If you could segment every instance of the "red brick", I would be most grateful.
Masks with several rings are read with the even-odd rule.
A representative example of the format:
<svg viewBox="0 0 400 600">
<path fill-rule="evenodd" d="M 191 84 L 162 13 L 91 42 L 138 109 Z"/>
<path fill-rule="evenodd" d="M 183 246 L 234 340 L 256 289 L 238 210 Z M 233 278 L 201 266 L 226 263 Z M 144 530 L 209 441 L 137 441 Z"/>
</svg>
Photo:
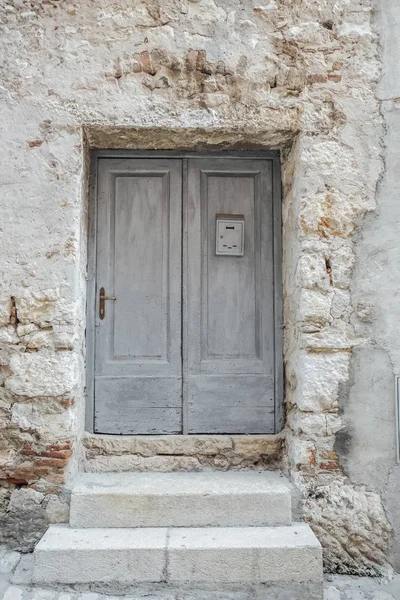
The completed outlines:
<svg viewBox="0 0 400 600">
<path fill-rule="evenodd" d="M 338 470 L 339 467 L 338 463 L 334 461 L 330 461 L 330 462 L 319 463 L 319 468 L 323 470 Z"/>
<path fill-rule="evenodd" d="M 49 458 L 43 457 L 36 459 L 35 464 L 40 467 L 42 466 L 59 468 L 60 467 L 65 467 L 67 464 L 67 459 L 55 458 Z"/>
</svg>

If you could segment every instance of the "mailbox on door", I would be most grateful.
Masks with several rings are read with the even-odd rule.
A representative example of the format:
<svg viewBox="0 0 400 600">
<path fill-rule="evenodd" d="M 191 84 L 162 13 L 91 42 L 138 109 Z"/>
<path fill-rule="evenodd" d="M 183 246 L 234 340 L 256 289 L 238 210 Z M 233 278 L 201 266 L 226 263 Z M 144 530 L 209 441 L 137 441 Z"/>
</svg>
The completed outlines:
<svg viewBox="0 0 400 600">
<path fill-rule="evenodd" d="M 216 255 L 243 256 L 244 254 L 244 215 L 236 215 L 216 214 Z"/>
</svg>

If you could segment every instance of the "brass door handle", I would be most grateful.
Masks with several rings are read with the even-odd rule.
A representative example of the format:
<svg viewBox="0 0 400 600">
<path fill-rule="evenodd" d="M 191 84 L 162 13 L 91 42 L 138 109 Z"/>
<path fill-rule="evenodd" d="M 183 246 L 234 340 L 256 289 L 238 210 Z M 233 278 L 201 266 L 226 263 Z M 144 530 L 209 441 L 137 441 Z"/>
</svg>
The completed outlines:
<svg viewBox="0 0 400 600">
<path fill-rule="evenodd" d="M 103 287 L 100 289 L 99 304 L 99 317 L 102 321 L 103 320 L 105 316 L 105 301 L 108 300 L 115 301 L 117 297 L 111 296 L 109 296 L 105 295 L 105 291 Z"/>
</svg>

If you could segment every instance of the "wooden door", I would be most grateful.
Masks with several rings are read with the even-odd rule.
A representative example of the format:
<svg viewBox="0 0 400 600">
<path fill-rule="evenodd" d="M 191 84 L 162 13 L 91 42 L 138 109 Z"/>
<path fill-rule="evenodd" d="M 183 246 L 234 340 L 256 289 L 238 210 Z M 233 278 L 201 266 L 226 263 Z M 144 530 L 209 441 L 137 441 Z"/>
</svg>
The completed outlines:
<svg viewBox="0 0 400 600">
<path fill-rule="evenodd" d="M 182 161 L 165 159 L 99 159 L 96 250 L 96 300 L 94 382 L 95 432 L 126 434 L 172 434 L 182 432 L 181 292 L 181 249 Z M 104 316 L 100 315 L 100 291 L 102 287 L 106 296 L 115 297 L 115 300 L 104 300 Z"/>
<path fill-rule="evenodd" d="M 95 222 L 95 291 L 94 376 L 90 384 L 94 399 L 94 431 L 99 433 L 124 434 L 229 433 L 274 433 L 276 327 L 274 297 L 273 173 L 271 160 L 244 158 L 105 158 L 97 159 L 97 216 Z M 216 253 L 217 214 L 244 221 L 244 248 L 239 256 Z M 104 314 L 100 314 L 100 293 L 116 300 L 103 300 Z"/>
<path fill-rule="evenodd" d="M 187 188 L 187 259 L 185 272 L 187 292 L 186 296 L 185 373 L 187 396 L 186 420 L 188 433 L 273 433 L 274 427 L 274 305 L 272 167 L 271 161 L 215 158 L 189 160 Z M 216 255 L 216 214 L 244 215 L 244 256 Z"/>
</svg>

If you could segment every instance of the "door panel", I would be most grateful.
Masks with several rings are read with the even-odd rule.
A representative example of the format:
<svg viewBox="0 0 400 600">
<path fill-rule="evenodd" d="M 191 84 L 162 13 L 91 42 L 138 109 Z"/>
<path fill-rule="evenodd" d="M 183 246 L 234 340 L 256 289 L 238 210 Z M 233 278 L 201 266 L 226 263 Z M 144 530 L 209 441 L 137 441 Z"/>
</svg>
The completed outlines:
<svg viewBox="0 0 400 600">
<path fill-rule="evenodd" d="M 253 226 L 255 216 L 254 195 L 255 182 L 253 177 L 236 176 L 232 177 L 202 173 L 202 183 L 205 194 L 203 210 L 203 226 L 202 230 L 203 246 L 207 246 L 203 257 L 202 282 L 203 324 L 202 333 L 202 360 L 229 359 L 245 358 L 255 360 L 260 357 L 259 322 L 260 311 L 257 306 L 255 259 L 256 250 L 255 243 L 259 244 L 254 235 L 246 235 L 245 244 L 246 251 L 243 257 L 229 256 L 216 256 L 215 251 L 215 233 L 216 211 L 227 214 L 243 214 L 245 218 L 245 235 L 248 227 Z"/>
<path fill-rule="evenodd" d="M 232 375 L 206 376 L 202 374 L 189 377 L 188 418 L 188 425 L 189 433 L 228 433 L 232 434 L 249 433 L 274 433 L 273 377 L 250 375 Z"/>
<path fill-rule="evenodd" d="M 187 363 L 185 371 L 187 379 L 187 424 L 189 433 L 269 433 L 274 431 L 274 347 L 273 302 L 272 170 L 270 161 L 230 159 L 193 159 L 188 162 L 187 253 L 187 336 Z M 216 256 L 216 214 L 244 215 L 244 256 Z"/>
<path fill-rule="evenodd" d="M 141 360 L 165 360 L 167 355 L 166 307 L 168 298 L 167 265 L 163 251 L 168 243 L 168 210 L 163 210 L 167 198 L 163 197 L 163 177 L 116 177 L 115 204 L 114 249 L 114 284 L 119 303 L 114 319 L 113 353 L 114 358 Z M 130 285 L 125 285 L 130 280 Z"/>
<path fill-rule="evenodd" d="M 182 428 L 181 294 L 181 160 L 100 159 L 98 181 L 97 248 L 97 301 L 95 355 L 95 431 L 105 433 L 180 433 Z M 105 318 L 99 319 L 99 291 L 102 286 L 106 295 L 116 297 L 115 301 L 105 301 Z"/>
</svg>

